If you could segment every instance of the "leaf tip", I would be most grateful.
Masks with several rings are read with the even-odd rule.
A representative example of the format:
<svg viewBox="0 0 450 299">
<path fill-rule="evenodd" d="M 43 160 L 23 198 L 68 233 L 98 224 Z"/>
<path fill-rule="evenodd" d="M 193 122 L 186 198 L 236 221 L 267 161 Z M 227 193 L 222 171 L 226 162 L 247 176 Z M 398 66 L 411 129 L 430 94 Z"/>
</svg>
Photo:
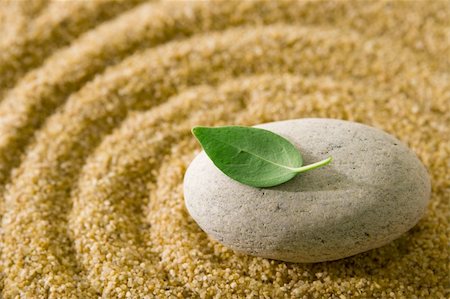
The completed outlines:
<svg viewBox="0 0 450 299">
<path fill-rule="evenodd" d="M 197 126 L 198 127 L 194 127 L 191 129 L 191 133 L 195 136 L 196 136 L 196 132 L 197 132 L 199 127 Z"/>
<path fill-rule="evenodd" d="M 200 126 L 196 126 L 191 129 L 192 134 L 200 141 L 200 138 L 204 135 L 201 133 L 204 133 L 207 129 L 208 131 L 209 127 Z"/>
<path fill-rule="evenodd" d="M 200 126 L 196 126 L 192 128 L 191 131 L 194 136 L 195 136 L 199 135 L 197 134 L 201 132 L 203 128 L 206 128 L 201 126 Z"/>
</svg>

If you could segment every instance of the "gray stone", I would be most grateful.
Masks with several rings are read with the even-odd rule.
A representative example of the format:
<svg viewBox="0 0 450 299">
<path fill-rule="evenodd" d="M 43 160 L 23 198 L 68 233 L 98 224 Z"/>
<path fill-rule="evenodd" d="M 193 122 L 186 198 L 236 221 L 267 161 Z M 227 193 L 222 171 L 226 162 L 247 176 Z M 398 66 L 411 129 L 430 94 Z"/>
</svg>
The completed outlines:
<svg viewBox="0 0 450 299">
<path fill-rule="evenodd" d="M 279 186 L 268 188 L 256 188 L 244 185 L 231 179 L 218 170 L 204 152 L 200 153 L 189 166 L 184 179 L 184 190 L 186 207 L 193 218 L 206 233 L 226 246 L 240 252 L 263 257 L 292 262 L 318 262 L 340 259 L 382 246 L 397 238 L 414 226 L 425 212 L 430 194 L 430 181 L 426 170 L 414 153 L 397 139 L 381 130 L 357 123 L 330 119 L 298 119 L 264 124 L 259 126 L 284 136 L 298 147 L 303 156 L 305 165 L 319 161 L 331 155 L 334 160 L 327 166 L 298 175 L 293 179 Z"/>
</svg>

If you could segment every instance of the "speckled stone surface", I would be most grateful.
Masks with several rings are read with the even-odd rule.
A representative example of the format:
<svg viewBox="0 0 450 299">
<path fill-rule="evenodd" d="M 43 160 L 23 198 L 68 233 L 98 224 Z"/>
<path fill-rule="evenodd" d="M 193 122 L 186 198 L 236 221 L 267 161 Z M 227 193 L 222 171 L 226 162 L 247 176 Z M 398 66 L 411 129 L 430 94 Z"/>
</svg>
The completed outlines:
<svg viewBox="0 0 450 299">
<path fill-rule="evenodd" d="M 319 262 L 343 258 L 385 245 L 413 227 L 424 213 L 430 196 L 430 183 L 427 171 L 412 151 L 394 137 L 378 129 L 356 123 L 331 119 L 298 119 L 264 124 L 257 126 L 270 130 L 287 138 L 297 146 L 303 155 L 305 165 L 319 161 L 331 155 L 334 159 L 330 165 L 297 176 L 287 183 L 271 188 L 256 188 L 244 185 L 229 178 L 216 168 L 203 151 L 191 163 L 185 175 L 184 182 L 185 201 L 188 211 L 201 228 L 213 238 L 236 251 L 263 257 L 292 262 Z"/>
</svg>

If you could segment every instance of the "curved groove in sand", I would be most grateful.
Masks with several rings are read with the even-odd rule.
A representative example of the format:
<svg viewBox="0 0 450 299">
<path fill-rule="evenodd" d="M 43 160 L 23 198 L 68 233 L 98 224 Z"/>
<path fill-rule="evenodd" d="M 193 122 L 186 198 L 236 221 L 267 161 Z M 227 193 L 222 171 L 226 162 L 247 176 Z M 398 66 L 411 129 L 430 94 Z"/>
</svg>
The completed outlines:
<svg viewBox="0 0 450 299">
<path fill-rule="evenodd" d="M 90 62 L 95 61 L 96 57 L 84 61 L 83 65 L 90 65 L 82 72 L 78 78 L 73 76 L 72 70 L 78 66 L 82 61 L 76 60 L 67 67 L 66 56 L 73 52 L 79 52 L 83 58 L 84 52 L 75 47 L 63 51 L 61 55 L 57 56 L 36 73 L 31 75 L 30 82 L 25 81 L 6 98 L 0 105 L 0 186 L 6 182 L 13 167 L 17 166 L 20 161 L 19 153 L 23 151 L 28 143 L 29 138 L 33 136 L 36 130 L 57 107 L 63 104 L 69 94 L 76 91 L 80 84 L 85 84 L 86 80 L 98 71 Z M 172 50 L 180 46 L 178 50 L 189 49 L 191 40 L 184 42 L 173 42 L 161 47 L 141 53 L 135 53 L 117 66 L 111 66 L 106 74 L 99 77 L 109 76 L 132 77 L 145 76 L 143 72 L 152 69 L 158 69 L 154 62 L 165 56 L 165 52 L 174 52 L 167 59 L 175 59 L 182 54 Z M 229 39 L 236 34 L 244 34 L 243 39 L 253 34 L 250 28 L 244 29 L 229 30 L 224 33 L 224 40 Z M 208 47 L 207 35 L 195 38 L 193 42 L 199 41 L 203 47 Z M 98 78 L 93 82 L 86 82 L 94 88 L 100 84 Z M 303 29 L 297 34 L 306 35 L 310 30 Z M 150 53 L 150 59 L 144 58 L 148 51 L 154 52 L 153 57 Z M 90 45 L 90 38 L 80 43 L 82 45 Z M 282 31 L 284 27 L 276 26 L 272 31 Z M 223 56 L 221 60 L 215 63 L 215 68 L 220 67 L 220 61 L 225 62 Z M 140 73 L 134 73 L 133 65 L 137 65 Z M 216 46 L 222 48 L 217 51 L 223 51 L 227 44 Z M 52 70 L 53 77 L 43 75 Z M 322 39 L 327 37 L 326 31 L 321 33 Z M 203 48 L 197 47 L 195 52 L 201 52 Z M 42 77 L 49 78 L 47 82 L 42 82 Z M 82 86 L 78 93 L 82 94 L 84 87 Z M 164 76 L 160 74 L 159 80 L 164 80 Z M 164 72 L 164 67 L 159 67 L 160 72 Z M 133 84 L 133 77 L 126 80 L 131 80 L 130 84 Z M 264 34 L 263 29 L 259 29 L 260 34 Z M 320 38 L 315 37 L 313 40 L 317 39 L 318 43 Z M 206 75 L 210 70 L 204 70 Z M 108 39 L 104 39 L 106 46 Z M 140 84 L 147 84 L 143 80 Z M 108 88 L 106 83 L 103 89 Z M 193 72 L 190 77 L 195 77 Z M 271 63 L 265 60 L 265 64 Z M 166 89 L 172 87 L 167 85 Z M 220 36 L 221 32 L 215 35 Z M 292 36 L 286 38 L 296 38 Z M 244 39 L 242 43 L 247 43 Z M 263 56 L 258 58 L 262 60 Z M 257 40 L 254 36 L 253 40 Z"/>
<path fill-rule="evenodd" d="M 12 87 L 17 80 L 30 69 L 38 66 L 56 49 L 68 44 L 82 33 L 136 5 L 140 0 L 134 0 L 132 1 L 122 1 L 109 3 L 105 1 L 78 1 L 63 3 L 56 2 L 51 2 L 46 6 L 38 17 L 33 20 L 32 24 L 28 24 L 23 31 L 8 42 L 0 43 L 0 100 L 5 89 Z"/>
<path fill-rule="evenodd" d="M 33 23 L 35 18 L 37 18 L 48 4 L 49 0 L 39 0 L 35 1 L 14 1 L 2 2 L 0 12 L 0 37 L 1 35 L 0 44 L 9 44 L 11 39 L 23 33 L 25 29 Z"/>
<path fill-rule="evenodd" d="M 170 148 L 169 144 L 187 137 L 197 116 L 201 116 L 206 111 L 210 111 L 209 121 L 226 116 L 235 115 L 246 108 L 243 102 L 249 91 L 234 90 L 238 82 L 234 82 L 233 86 L 219 95 L 214 88 L 205 86 L 189 89 L 170 99 L 162 105 L 147 112 L 136 113 L 130 116 L 113 135 L 108 136 L 87 161 L 80 177 L 78 188 L 74 190 L 74 206 L 71 216 L 71 226 L 74 236 L 77 253 L 84 264 L 84 268 L 94 288 L 102 291 L 103 297 L 118 296 L 116 290 L 108 288 L 104 281 L 111 281 L 110 273 L 139 273 L 138 277 L 150 277 L 142 281 L 133 279 L 129 281 L 130 292 L 132 296 L 140 297 L 145 295 L 145 287 L 154 283 L 156 274 L 160 279 L 164 272 L 147 271 L 157 266 L 157 256 L 146 247 L 153 242 L 140 230 L 146 226 L 141 208 L 147 206 L 148 185 L 154 184 L 156 172 L 165 155 L 169 154 Z M 92 263 L 93 256 L 108 254 L 108 260 Z M 217 111 L 215 115 L 211 106 L 226 104 L 226 111 Z M 92 234 L 94 226 L 97 229 L 94 240 L 89 240 L 84 237 Z M 120 235 L 121 228 L 125 225 L 129 228 L 127 235 Z M 110 216 L 107 220 L 99 216 L 107 209 Z M 124 259 L 123 247 L 127 247 L 126 258 Z M 131 140 L 127 143 L 120 143 L 123 139 Z M 115 211 L 122 211 L 118 215 Z M 227 95 L 233 96 L 230 100 Z M 105 268 L 111 270 L 105 272 Z"/>
<path fill-rule="evenodd" d="M 212 17 L 227 20 L 232 25 L 240 25 L 232 20 L 234 4 L 227 8 L 222 2 L 213 10 L 207 9 L 211 6 L 197 2 L 187 8 L 169 3 L 162 5 L 158 5 L 150 3 L 141 5 L 129 11 L 89 32 L 73 42 L 70 47 L 57 51 L 39 68 L 27 74 L 7 96 L 0 106 L 0 153 L 0 186 L 4 185 L 8 178 L 10 170 L 19 164 L 21 156 L 17 154 L 24 150 L 36 129 L 40 127 L 47 117 L 63 104 L 69 95 L 79 89 L 95 75 L 104 70 L 110 64 L 114 64 L 136 50 L 157 45 L 176 36 L 189 36 L 197 31 L 221 29 L 227 27 L 227 22 L 221 24 L 207 23 L 208 17 Z M 264 14 L 258 15 L 254 10 L 247 10 L 243 20 L 253 21 L 257 16 L 264 22 L 276 22 Z M 281 7 L 283 13 L 280 17 L 286 17 L 290 11 L 287 6 Z M 169 17 L 173 18 L 172 22 L 165 21 Z"/>
</svg>

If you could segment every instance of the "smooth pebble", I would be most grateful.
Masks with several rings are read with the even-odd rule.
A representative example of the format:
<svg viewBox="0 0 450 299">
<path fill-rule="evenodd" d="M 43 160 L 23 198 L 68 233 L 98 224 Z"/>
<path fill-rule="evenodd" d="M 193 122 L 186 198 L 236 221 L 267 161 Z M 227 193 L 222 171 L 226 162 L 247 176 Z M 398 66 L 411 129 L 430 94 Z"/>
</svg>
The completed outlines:
<svg viewBox="0 0 450 299">
<path fill-rule="evenodd" d="M 344 258 L 382 246 L 397 238 L 415 225 L 425 212 L 430 195 L 430 180 L 425 168 L 413 152 L 399 140 L 379 129 L 353 122 L 331 119 L 299 119 L 264 124 L 256 126 L 272 131 L 285 137 L 297 146 L 303 157 L 305 165 L 319 161 L 329 156 L 334 160 L 327 166 L 297 175 L 294 179 L 275 187 L 267 188 L 257 188 L 244 185 L 228 177 L 217 168 L 203 151 L 190 164 L 184 178 L 185 204 L 191 216 L 206 233 L 226 246 L 242 253 L 290 262 L 320 262 Z"/>
</svg>

